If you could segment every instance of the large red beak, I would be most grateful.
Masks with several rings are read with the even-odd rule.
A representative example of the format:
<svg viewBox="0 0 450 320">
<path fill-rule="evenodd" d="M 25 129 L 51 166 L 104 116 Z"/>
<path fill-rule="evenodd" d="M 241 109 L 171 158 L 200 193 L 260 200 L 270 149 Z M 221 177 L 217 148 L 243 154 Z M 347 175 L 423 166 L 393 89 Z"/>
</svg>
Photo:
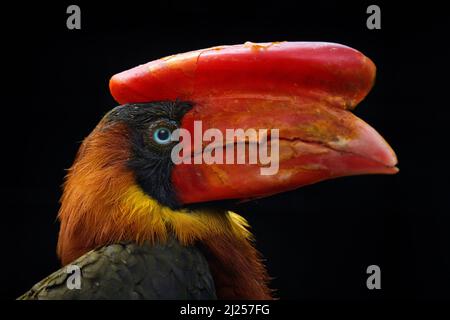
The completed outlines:
<svg viewBox="0 0 450 320">
<path fill-rule="evenodd" d="M 225 135 L 226 129 L 265 129 L 270 133 L 274 129 L 279 129 L 279 142 L 269 140 L 269 153 L 278 151 L 271 164 L 251 163 L 218 164 L 196 163 L 195 158 L 202 156 L 202 152 L 211 142 L 200 144 L 200 151 L 193 143 L 191 150 L 192 162 L 173 166 L 172 181 L 181 203 L 192 203 L 223 199 L 243 199 L 261 197 L 297 188 L 301 186 L 336 177 L 361 174 L 392 174 L 398 172 L 396 155 L 382 137 L 371 127 L 348 111 L 353 108 L 367 95 L 375 80 L 375 66 L 371 60 L 356 50 L 338 44 L 322 43 L 283 42 L 279 43 L 259 44 L 247 43 L 243 45 L 211 48 L 173 56 L 152 62 L 116 75 L 111 79 L 110 86 L 113 96 L 121 103 L 179 99 L 193 102 L 194 106 L 183 118 L 182 127 L 190 131 L 192 137 L 198 135 L 194 130 L 194 121 L 202 121 L 202 134 L 209 129 L 217 129 Z M 233 140 L 234 147 L 243 143 L 247 146 L 260 141 L 261 137 L 246 136 Z M 274 174 L 262 175 L 261 167 L 274 166 L 278 169 Z M 224 150 L 229 142 L 214 141 L 216 147 L 219 142 Z M 248 147 L 245 157 L 248 161 Z"/>
</svg>

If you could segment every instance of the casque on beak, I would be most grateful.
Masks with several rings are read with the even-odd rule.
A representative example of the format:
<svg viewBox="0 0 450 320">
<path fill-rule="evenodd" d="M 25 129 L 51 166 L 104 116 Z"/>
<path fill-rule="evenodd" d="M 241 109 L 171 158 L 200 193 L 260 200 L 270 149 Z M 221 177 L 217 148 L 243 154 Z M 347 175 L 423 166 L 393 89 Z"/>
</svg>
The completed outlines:
<svg viewBox="0 0 450 320">
<path fill-rule="evenodd" d="M 173 56 L 148 63 L 116 75 L 110 81 L 112 95 L 121 103 L 177 99 L 191 101 L 194 107 L 183 117 L 182 127 L 195 136 L 194 123 L 201 120 L 203 133 L 210 129 L 217 129 L 225 135 L 226 129 L 265 130 L 269 133 L 278 128 L 279 136 L 278 142 L 268 139 L 268 152 L 278 151 L 270 165 L 278 168 L 274 174 L 262 175 L 260 169 L 268 164 L 256 163 L 230 164 L 184 163 L 173 166 L 172 181 L 181 203 L 191 203 L 225 199 L 245 199 L 265 196 L 293 189 L 327 179 L 343 176 L 363 174 L 392 174 L 397 172 L 395 154 L 388 144 L 373 128 L 350 112 L 369 92 L 375 79 L 375 66 L 371 60 L 356 50 L 338 44 L 298 42 L 258 44 L 247 43 L 243 45 L 211 48 Z M 248 146 L 261 140 L 246 136 L 233 140 L 235 146 L 244 143 Z M 192 156 L 202 156 L 192 143 Z"/>
</svg>

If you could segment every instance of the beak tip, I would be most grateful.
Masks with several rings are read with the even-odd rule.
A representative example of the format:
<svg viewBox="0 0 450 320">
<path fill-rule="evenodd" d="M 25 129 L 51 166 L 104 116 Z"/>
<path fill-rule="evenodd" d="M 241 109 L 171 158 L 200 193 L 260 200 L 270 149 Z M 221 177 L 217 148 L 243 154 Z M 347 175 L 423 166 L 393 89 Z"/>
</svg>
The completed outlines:
<svg viewBox="0 0 450 320">
<path fill-rule="evenodd" d="M 399 170 L 397 167 L 398 161 L 397 157 L 395 153 L 389 144 L 383 139 L 383 144 L 379 145 L 380 149 L 379 155 L 373 158 L 377 161 L 378 161 L 391 170 L 391 172 L 390 173 L 394 174 L 398 172 Z"/>
<path fill-rule="evenodd" d="M 393 174 L 398 172 L 398 168 L 396 168 L 398 161 L 396 154 L 392 148 L 384 138 L 373 128 L 362 120 L 358 118 L 359 138 L 351 142 L 351 151 L 373 160 L 381 165 L 385 168 L 389 168 L 390 172 L 387 172 Z"/>
</svg>

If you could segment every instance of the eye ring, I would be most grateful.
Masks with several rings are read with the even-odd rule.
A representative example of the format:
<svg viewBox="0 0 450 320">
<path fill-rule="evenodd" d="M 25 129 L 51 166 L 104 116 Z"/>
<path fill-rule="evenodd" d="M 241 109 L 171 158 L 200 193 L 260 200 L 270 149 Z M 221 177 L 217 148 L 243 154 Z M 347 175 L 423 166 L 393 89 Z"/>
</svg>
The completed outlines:
<svg viewBox="0 0 450 320">
<path fill-rule="evenodd" d="M 171 143 L 172 130 L 167 127 L 161 126 L 163 127 L 159 127 L 154 130 L 153 133 L 152 137 L 155 142 L 160 145 L 165 145 Z"/>
</svg>

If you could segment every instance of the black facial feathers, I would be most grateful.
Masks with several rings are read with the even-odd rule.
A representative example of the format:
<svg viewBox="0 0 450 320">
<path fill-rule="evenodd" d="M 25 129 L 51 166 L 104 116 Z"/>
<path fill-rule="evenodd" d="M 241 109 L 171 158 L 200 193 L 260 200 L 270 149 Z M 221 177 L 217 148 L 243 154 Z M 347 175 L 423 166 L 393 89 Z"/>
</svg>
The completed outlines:
<svg viewBox="0 0 450 320">
<path fill-rule="evenodd" d="M 111 122 L 122 122 L 126 124 L 130 131 L 130 142 L 132 155 L 128 163 L 129 168 L 134 171 L 136 181 L 143 190 L 150 196 L 162 204 L 172 208 L 176 208 L 180 206 L 171 182 L 171 172 L 173 164 L 170 157 L 171 150 L 175 143 L 160 144 L 154 140 L 153 136 L 155 131 L 159 128 L 166 128 L 172 131 L 179 127 L 183 116 L 187 112 L 192 108 L 192 104 L 188 102 L 172 101 L 155 102 L 134 104 L 128 104 L 119 106 L 110 111 L 105 117 L 106 123 Z"/>
</svg>

